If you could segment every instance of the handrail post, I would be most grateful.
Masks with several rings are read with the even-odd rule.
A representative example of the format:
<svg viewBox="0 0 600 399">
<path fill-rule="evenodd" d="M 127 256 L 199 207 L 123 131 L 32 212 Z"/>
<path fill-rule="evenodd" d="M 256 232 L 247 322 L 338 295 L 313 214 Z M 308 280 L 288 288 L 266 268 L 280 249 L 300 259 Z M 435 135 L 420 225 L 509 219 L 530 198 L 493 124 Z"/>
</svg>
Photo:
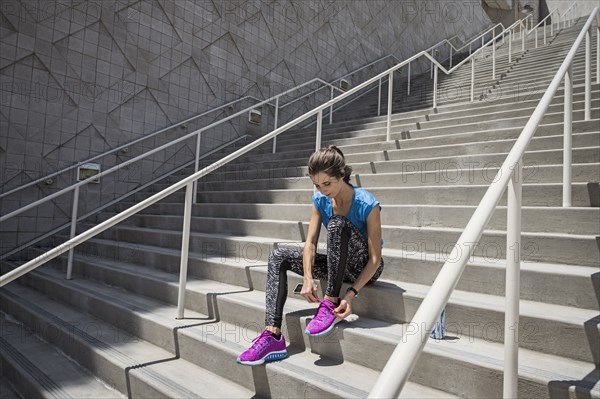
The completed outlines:
<svg viewBox="0 0 600 399">
<path fill-rule="evenodd" d="M 438 84 L 438 67 L 437 65 L 435 66 L 434 75 L 433 95 L 433 107 L 434 109 L 437 108 Z"/>
<path fill-rule="evenodd" d="M 474 98 L 475 78 L 475 58 L 474 56 L 471 60 L 471 88 L 470 90 L 471 102 L 474 102 Z"/>
<path fill-rule="evenodd" d="M 329 124 L 331 125 L 333 121 L 333 102 L 330 107 L 329 118 Z M 334 96 L 334 90 L 333 85 L 330 89 L 330 100 L 333 100 Z"/>
<path fill-rule="evenodd" d="M 505 317 L 504 354 L 505 360 L 504 369 L 503 398 L 518 398 L 518 359 L 519 337 L 518 333 L 519 319 L 520 276 L 521 220 L 522 185 L 522 158 L 514 166 L 511 179 L 508 186 L 507 233 L 506 286 L 505 293 Z"/>
<path fill-rule="evenodd" d="M 377 116 L 380 116 L 381 114 L 381 100 L 382 78 L 379 79 L 378 88 L 378 109 Z"/>
<path fill-rule="evenodd" d="M 194 173 L 198 172 L 199 168 L 200 146 L 201 148 L 201 136 L 202 132 L 199 132 L 197 136 L 196 143 L 195 162 Z M 194 185 L 193 190 L 194 194 L 193 199 L 193 203 L 196 203 L 198 181 L 196 181 L 192 184 Z"/>
<path fill-rule="evenodd" d="M 565 75 L 564 82 L 564 129 L 563 162 L 563 196 L 562 207 L 571 207 L 572 202 L 571 195 L 572 167 L 572 112 L 573 90 L 573 77 L 572 73 L 573 67 L 571 63 Z"/>
<path fill-rule="evenodd" d="M 485 47 L 484 46 L 484 39 L 485 35 L 483 35 L 481 39 L 481 57 L 482 59 L 486 58 L 484 56 Z"/>
<path fill-rule="evenodd" d="M 193 187 L 191 182 L 186 185 L 184 212 L 183 218 L 182 241 L 182 245 L 180 265 L 180 276 L 179 283 L 178 302 L 177 319 L 184 319 L 185 300 L 187 277 L 189 250 L 190 233 L 191 221 L 192 201 Z"/>
<path fill-rule="evenodd" d="M 538 46 L 538 30 L 539 29 L 535 28 L 535 47 L 537 50 Z"/>
<path fill-rule="evenodd" d="M 453 53 L 453 48 L 454 47 L 450 46 L 450 55 L 449 68 L 451 69 L 453 65 L 453 59 L 452 61 Z"/>
<path fill-rule="evenodd" d="M 510 31 L 509 34 L 509 46 L 508 55 L 508 59 L 509 65 L 512 61 L 512 31 Z"/>
<path fill-rule="evenodd" d="M 76 229 L 78 213 L 78 209 L 79 195 L 80 188 L 78 185 L 74 190 L 72 208 L 71 222 L 70 235 L 70 239 L 74 238 L 76 234 Z M 68 255 L 67 268 L 66 277 L 67 281 L 72 279 L 73 262 L 74 252 L 74 247 L 70 247 Z"/>
<path fill-rule="evenodd" d="M 521 36 L 521 52 L 524 53 L 525 51 L 525 36 L 523 33 Z"/>
<path fill-rule="evenodd" d="M 492 79 L 495 79 L 496 75 L 496 48 L 495 41 L 492 41 Z"/>
<path fill-rule="evenodd" d="M 585 115 L 584 120 L 587 121 L 591 120 L 591 27 L 586 31 L 585 50 Z"/>
<path fill-rule="evenodd" d="M 432 60 L 430 63 L 431 64 L 430 69 L 430 79 L 434 78 L 433 77 L 433 74 L 434 64 Z M 434 56 L 434 51 L 432 48 L 431 53 L 432 58 L 436 58 Z"/>
<path fill-rule="evenodd" d="M 279 97 L 280 99 L 279 95 L 276 99 L 275 106 L 274 126 L 274 130 L 276 130 L 278 126 L 278 122 L 279 104 Z M 277 137 L 274 137 L 273 140 L 273 144 L 272 153 L 275 154 L 276 152 L 276 147 Z"/>
<path fill-rule="evenodd" d="M 407 88 L 407 96 L 410 96 L 411 77 L 411 62 L 409 62 L 408 65 L 408 74 L 407 79 L 408 77 Z M 600 45 L 600 40 L 599 42 L 599 47 Z M 600 74 L 599 76 L 599 81 L 600 79 Z M 600 35 L 599 36 L 600 38 Z"/>
<path fill-rule="evenodd" d="M 597 36 L 597 48 L 596 67 L 596 84 L 600 84 L 600 13 L 598 13 L 596 19 L 597 26 L 596 30 Z"/>
<path fill-rule="evenodd" d="M 316 133 L 316 150 L 320 150 L 322 143 L 322 110 L 319 110 L 317 114 Z"/>
<path fill-rule="evenodd" d="M 543 27 L 544 31 L 544 45 L 548 44 L 547 43 L 547 39 L 546 30 L 547 20 L 545 20 L 544 23 L 544 29 Z"/>
<path fill-rule="evenodd" d="M 388 84 L 388 105 L 387 120 L 386 139 L 387 141 L 391 141 L 391 122 L 393 94 L 393 76 L 394 72 L 393 71 L 389 73 Z"/>
</svg>

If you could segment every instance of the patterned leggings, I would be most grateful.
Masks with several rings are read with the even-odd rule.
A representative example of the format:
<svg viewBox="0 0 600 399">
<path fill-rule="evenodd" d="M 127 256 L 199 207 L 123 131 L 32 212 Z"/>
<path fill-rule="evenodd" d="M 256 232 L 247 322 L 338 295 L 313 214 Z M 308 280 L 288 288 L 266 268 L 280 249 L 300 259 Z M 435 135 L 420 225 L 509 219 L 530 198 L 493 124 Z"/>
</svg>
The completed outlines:
<svg viewBox="0 0 600 399">
<path fill-rule="evenodd" d="M 368 261 L 368 243 L 357 228 L 345 217 L 340 215 L 335 215 L 329 221 L 327 228 L 327 255 L 317 253 L 314 261 L 313 272 L 313 278 L 327 280 L 326 295 L 338 298 L 343 281 L 354 282 L 363 270 Z M 288 285 L 286 272 L 289 270 L 303 276 L 303 249 L 280 248 L 273 251 L 269 256 L 266 295 L 266 325 L 281 328 L 283 311 L 287 296 Z M 383 259 L 379 266 L 369 283 L 377 281 L 383 270 Z"/>
</svg>

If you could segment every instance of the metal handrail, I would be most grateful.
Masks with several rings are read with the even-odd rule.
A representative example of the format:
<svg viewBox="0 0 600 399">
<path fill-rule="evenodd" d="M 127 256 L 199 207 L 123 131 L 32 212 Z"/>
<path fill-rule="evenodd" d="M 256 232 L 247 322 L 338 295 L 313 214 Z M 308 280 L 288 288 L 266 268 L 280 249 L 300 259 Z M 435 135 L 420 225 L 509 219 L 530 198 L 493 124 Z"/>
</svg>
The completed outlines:
<svg viewBox="0 0 600 399">
<path fill-rule="evenodd" d="M 204 131 L 210 129 L 230 120 L 246 113 L 250 110 L 263 105 L 270 105 L 271 101 L 275 100 L 276 107 L 275 118 L 275 125 L 277 125 L 277 107 L 279 102 L 279 98 L 288 94 L 305 86 L 318 82 L 325 85 L 321 87 L 333 87 L 332 85 L 318 78 L 316 78 L 281 93 L 268 99 L 253 105 L 216 122 L 195 131 L 144 153 L 127 161 L 123 162 L 89 178 L 78 182 L 45 197 L 37 200 L 16 210 L 0 216 L 0 223 L 70 192 L 73 192 L 73 197 L 71 209 L 71 237 L 75 237 L 76 233 L 76 226 L 78 218 L 78 208 L 80 188 L 95 180 L 108 175 L 147 157 L 191 138 L 196 137 L 196 146 L 194 158 L 195 167 L 194 171 L 197 172 L 199 168 L 199 160 L 201 136 Z M 70 250 L 67 265 L 67 279 L 71 278 L 73 255 L 73 250 Z M 197 192 L 195 186 L 193 191 Z"/>
<path fill-rule="evenodd" d="M 77 222 L 80 222 L 107 208 L 148 187 L 194 164 L 194 160 L 180 166 L 174 170 L 164 174 L 122 195 L 106 204 L 102 205 L 90 212 L 77 218 Z M 33 245 L 67 228 L 72 222 L 67 223 L 58 227 L 8 252 L 0 255 L 0 261 L 5 259 L 25 249 L 29 246 Z M 251 135 L 244 135 L 235 138 L 203 154 L 199 157 L 202 160 L 215 153 L 236 143 L 241 140 L 245 140 Z"/>
<path fill-rule="evenodd" d="M 88 183 L 91 178 L 66 188 L 0 217 L 0 223 L 24 212 L 69 192 L 74 191 L 71 213 L 71 237 L 75 237 L 78 211 L 79 187 Z M 248 96 L 223 105 L 216 109 L 204 113 L 155 132 L 150 135 L 121 146 L 55 173 L 4 194 L 7 195 L 40 182 L 64 172 L 132 145 L 193 120 L 219 109 L 226 107 L 249 98 L 260 101 L 254 97 Z M 293 100 L 281 106 L 279 104 L 280 98 L 300 88 L 316 82 L 324 85 L 310 93 L 314 93 L 325 87 L 331 87 L 331 100 L 334 96 L 334 90 L 343 91 L 332 84 L 336 81 L 329 83 L 317 78 L 315 78 L 275 96 L 270 99 L 251 106 L 230 117 L 222 120 L 216 124 L 210 125 L 213 127 L 247 111 L 263 104 L 273 105 L 268 101 L 275 100 L 275 111 L 274 128 L 277 128 L 278 120 L 278 110 L 298 100 Z M 94 179 L 102 177 L 130 164 L 187 139 L 196 133 L 192 133 L 128 161 L 115 166 L 95 176 Z M 197 173 L 199 163 L 198 156 L 200 149 L 200 137 L 203 130 L 199 130 L 197 135 L 195 169 Z M 386 56 L 350 72 L 350 75 L 368 67 L 390 56 Z M 67 278 L 70 278 L 73 254 L 71 249 L 69 256 Z M 329 123 L 332 124 L 333 104 L 329 112 Z M 276 138 L 273 138 L 273 153 L 276 149 Z M 446 39 L 428 49 L 435 47 L 446 40 Z M 194 186 L 194 192 L 198 191 Z M 301 98 L 306 97 L 305 93 Z M 394 59 L 399 60 L 393 55 Z"/>
<path fill-rule="evenodd" d="M 63 169 L 55 172 L 6 192 L 0 193 L 0 198 L 4 197 L 36 184 L 43 182 L 51 178 L 68 171 L 84 165 L 111 154 L 130 147 L 133 145 L 153 137 L 159 134 L 190 122 L 201 117 L 208 115 L 208 114 L 230 106 L 236 103 L 249 99 L 260 101 L 259 99 L 252 96 L 247 96 L 233 101 L 190 118 L 169 126 L 120 146 L 113 148 L 101 154 L 95 156 L 84 161 L 82 161 Z"/>
<path fill-rule="evenodd" d="M 546 30 L 547 25 L 546 20 L 556 13 L 558 14 L 558 21 L 557 23 L 559 29 L 560 25 L 560 21 L 564 18 L 564 22 L 565 28 L 567 23 L 567 15 L 572 9 L 577 7 L 577 1 L 574 1 L 568 9 L 564 11 L 562 17 L 558 7 L 557 7 L 545 17 L 541 20 L 533 27 L 529 30 L 526 29 L 525 36 L 527 36 L 533 32 L 535 33 L 535 48 L 539 47 L 538 46 L 538 28 L 543 24 L 544 46 L 547 43 Z M 550 35 L 553 36 L 554 22 L 550 23 Z"/>
<path fill-rule="evenodd" d="M 576 52 L 586 37 L 586 93 L 591 93 L 591 29 L 594 19 L 599 17 L 597 7 L 595 7 L 546 91 L 478 206 L 413 318 L 410 325 L 425 329 L 418 334 L 405 335 L 392 354 L 368 398 L 397 397 L 410 375 L 424 347 L 436 321 L 449 299 L 471 255 L 505 190 L 508 186 L 506 301 L 505 338 L 505 356 L 504 397 L 517 397 L 518 371 L 519 270 L 520 261 L 522 158 L 563 80 L 565 93 L 564 112 L 564 148 L 563 207 L 571 207 L 571 150 L 573 81 L 572 66 Z M 586 110 L 590 109 L 591 97 L 586 94 Z M 591 113 L 586 111 L 585 120 L 591 120 Z"/>
<path fill-rule="evenodd" d="M 269 102 L 262 101 L 254 96 L 245 96 L 240 98 L 194 116 L 134 140 L 130 142 L 111 149 L 101 154 L 96 155 L 84 161 L 81 161 L 75 164 L 32 181 L 10 190 L 6 192 L 0 193 L 0 198 L 7 196 L 26 188 L 40 183 L 59 175 L 124 149 L 128 148 L 136 144 L 154 137 L 160 134 L 193 121 L 209 114 L 231 106 L 237 103 L 248 100 L 260 101 L 260 105 L 265 105 L 275 106 Z M 325 87 L 329 87 L 336 89 L 333 85 L 319 78 L 315 78 L 271 98 L 272 100 L 310 84 L 319 83 L 322 85 L 317 91 Z M 259 105 L 255 104 L 246 108 L 242 111 L 248 112 Z"/>
<path fill-rule="evenodd" d="M 498 27 L 503 27 L 503 32 L 507 32 L 522 22 L 520 19 L 507 28 L 504 27 L 503 23 L 498 23 L 479 34 L 466 41 L 463 46 L 457 49 L 452 43 L 445 39 L 423 51 L 428 52 L 446 41 L 457 53 L 468 47 L 471 55 L 471 47 L 473 43 L 481 38 L 484 38 L 490 31 L 494 31 Z M 335 109 L 338 110 L 346 106 L 360 98 L 376 88 L 373 88 Z M 409 62 L 408 67 L 408 73 L 407 92 L 410 96 L 411 84 L 411 75 L 410 70 L 411 66 Z M 401 62 L 399 59 L 392 55 L 390 56 L 386 56 L 363 67 L 365 68 L 388 57 L 392 57 L 399 62 Z M 381 99 L 381 90 L 383 79 L 380 79 L 379 84 L 379 99 Z M 378 102 L 378 116 L 380 115 L 381 109 L 381 101 Z M 447 59 L 450 59 L 450 68 L 452 68 L 452 52 Z M 314 121 L 303 127 L 309 127 L 316 123 L 316 121 Z M 331 109 L 329 115 L 331 124 L 333 108 Z M 432 64 L 431 71 L 431 75 L 433 75 L 433 62 Z M 532 16 L 528 15 L 524 20 L 525 21 Z M 511 56 L 509 52 L 509 63 L 511 59 Z M 352 74 L 352 72 L 344 76 L 346 77 Z M 450 40 L 457 37 L 455 34 Z M 493 75 L 495 77 L 495 69 Z M 487 44 L 482 46 L 483 47 L 487 46 Z"/>
<path fill-rule="evenodd" d="M 304 83 L 277 95 L 253 105 L 227 117 L 172 141 L 159 147 L 155 148 L 136 157 L 114 166 L 88 179 L 81 181 L 25 206 L 0 217 L 0 222 L 4 222 L 8 219 L 26 211 L 73 190 L 78 187 L 87 184 L 91 181 L 107 175 L 146 157 L 160 151 L 193 137 L 204 131 L 212 128 L 220 124 L 228 121 L 245 113 L 249 110 L 269 103 L 275 99 L 301 87 L 311 84 L 317 81 L 330 86 L 330 84 L 317 78 Z"/>
<path fill-rule="evenodd" d="M 181 266 L 181 279 L 187 278 L 187 264 L 191 207 L 196 189 L 195 183 L 198 179 L 223 166 L 242 155 L 275 138 L 282 133 L 313 116 L 317 115 L 317 139 L 316 148 L 320 148 L 321 142 L 322 120 L 323 110 L 332 107 L 336 103 L 345 99 L 385 77 L 392 78 L 394 72 L 417 59 L 423 57 L 435 64 L 434 99 L 434 108 L 435 104 L 438 69 L 448 74 L 454 71 L 463 64 L 478 55 L 477 52 L 485 50 L 483 46 L 452 68 L 448 70 L 426 51 L 421 52 L 379 74 L 333 99 L 316 107 L 312 110 L 280 127 L 211 165 L 196 172 L 190 176 L 126 210 L 85 232 L 75 236 L 73 231 L 72 238 L 57 247 L 13 270 L 0 277 L 0 287 L 67 251 L 71 254 L 74 247 L 100 233 L 145 208 L 157 202 L 181 188 L 186 187 Z M 391 78 L 388 91 L 387 140 L 391 141 L 391 113 L 393 86 Z M 197 130 L 175 141 L 180 142 L 196 135 L 199 137 L 202 132 L 215 126 L 218 122 Z M 178 312 L 182 318 L 185 290 L 185 280 L 180 285 L 180 300 L 178 306 Z M 503 35 L 504 31 L 485 44 L 494 43 L 497 37 Z M 237 112 L 224 120 L 227 120 L 238 116 L 243 112 Z M 88 181 L 83 181 L 73 186 L 78 187 Z M 59 192 L 50 197 L 56 198 Z M 157 152 L 157 148 L 149 152 Z M 124 166 L 120 165 L 112 169 Z M 62 190 L 60 195 L 66 191 Z"/>
</svg>

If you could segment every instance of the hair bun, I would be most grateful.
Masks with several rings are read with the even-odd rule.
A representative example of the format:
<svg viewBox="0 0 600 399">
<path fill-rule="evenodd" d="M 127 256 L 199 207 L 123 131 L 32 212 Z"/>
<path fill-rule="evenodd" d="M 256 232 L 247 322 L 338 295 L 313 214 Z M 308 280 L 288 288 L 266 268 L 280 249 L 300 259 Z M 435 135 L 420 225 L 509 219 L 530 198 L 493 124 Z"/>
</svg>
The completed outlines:
<svg viewBox="0 0 600 399">
<path fill-rule="evenodd" d="M 333 150 L 340 154 L 344 159 L 345 157 L 343 153 L 337 146 L 333 145 L 330 145 L 325 149 L 329 150 Z"/>
</svg>

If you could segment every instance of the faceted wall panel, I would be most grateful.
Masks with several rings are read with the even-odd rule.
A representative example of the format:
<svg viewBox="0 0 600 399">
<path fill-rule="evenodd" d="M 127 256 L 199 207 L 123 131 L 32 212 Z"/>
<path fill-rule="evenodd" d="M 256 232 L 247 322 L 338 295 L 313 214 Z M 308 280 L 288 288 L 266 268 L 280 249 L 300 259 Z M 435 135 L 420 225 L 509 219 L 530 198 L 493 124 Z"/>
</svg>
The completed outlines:
<svg viewBox="0 0 600 399">
<path fill-rule="evenodd" d="M 491 24 L 479 0 L 334 0 L 1 0 L 0 10 L 0 192 L 4 192 L 188 118 L 244 96 L 265 99 L 314 78 L 330 81 L 384 56 L 393 55 L 402 60 L 454 34 L 465 40 Z M 74 175 L 69 175 L 41 184 L 19 196 L 0 200 L 2 214 L 74 182 Z M 222 132 L 207 132 L 203 144 L 214 145 L 247 132 L 247 125 L 235 120 Z M 103 170 L 136 154 L 133 148 L 128 152 L 119 152 L 101 161 Z M 299 101 L 296 107 L 285 110 L 290 115 L 297 115 L 311 107 Z M 146 166 L 155 169 L 139 172 L 151 175 L 165 168 L 153 161 Z M 145 144 L 148 148 L 166 142 L 163 136 Z M 273 109 L 262 109 L 267 121 L 272 124 Z M 191 152 L 190 144 L 173 151 Z M 415 64 L 412 72 L 420 72 Z"/>
</svg>

